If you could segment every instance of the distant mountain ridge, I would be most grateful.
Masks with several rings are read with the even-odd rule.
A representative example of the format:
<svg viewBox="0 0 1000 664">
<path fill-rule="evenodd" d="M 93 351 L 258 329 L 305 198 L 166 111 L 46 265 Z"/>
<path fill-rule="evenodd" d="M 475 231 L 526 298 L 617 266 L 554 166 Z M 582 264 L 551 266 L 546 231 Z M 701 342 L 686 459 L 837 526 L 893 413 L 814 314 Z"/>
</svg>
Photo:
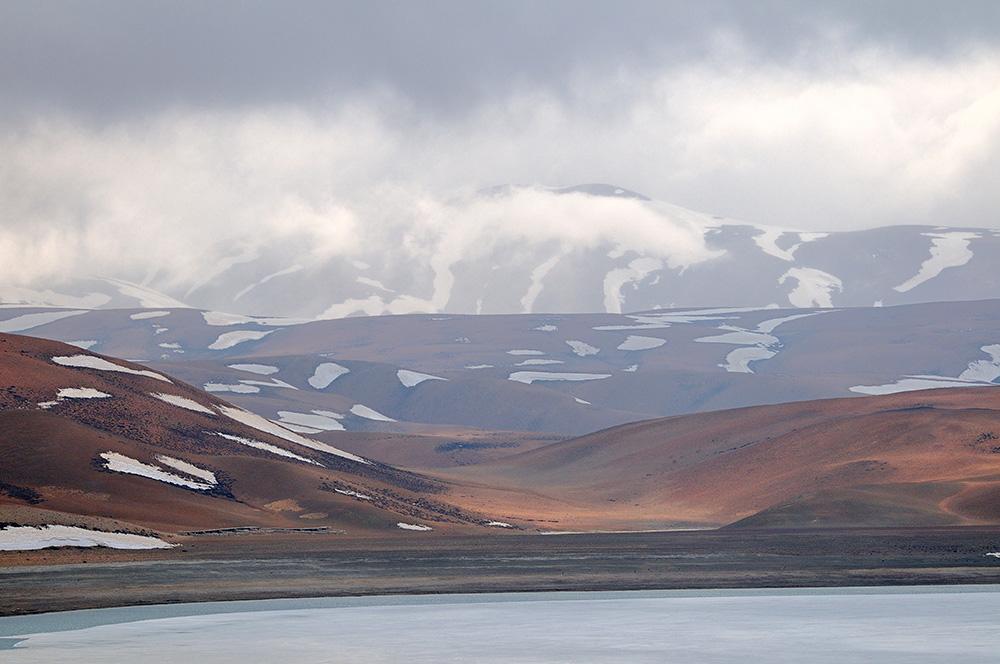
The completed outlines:
<svg viewBox="0 0 1000 664">
<path fill-rule="evenodd" d="M 283 243 L 218 247 L 215 260 L 197 275 L 171 276 L 152 264 L 146 275 L 88 276 L 41 283 L 0 285 L 0 301 L 10 304 L 83 308 L 189 307 L 255 315 L 325 318 L 392 313 L 528 313 L 619 312 L 679 307 L 859 307 L 992 298 L 1000 295 L 1000 231 L 953 226 L 896 226 L 845 232 L 808 232 L 723 219 L 666 204 L 613 185 L 590 184 L 554 189 L 525 186 L 503 186 L 484 191 L 460 205 L 461 218 L 450 219 L 451 210 L 441 211 L 440 227 L 424 232 L 400 229 L 400 235 L 352 248 L 346 245 L 320 259 L 310 258 L 294 237 Z"/>
</svg>

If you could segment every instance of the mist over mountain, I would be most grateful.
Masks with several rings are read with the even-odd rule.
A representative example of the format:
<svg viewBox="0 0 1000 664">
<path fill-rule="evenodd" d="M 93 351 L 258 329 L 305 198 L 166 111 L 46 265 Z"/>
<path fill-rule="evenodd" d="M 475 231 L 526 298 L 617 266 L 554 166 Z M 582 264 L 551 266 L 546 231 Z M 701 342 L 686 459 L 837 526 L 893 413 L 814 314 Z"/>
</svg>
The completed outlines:
<svg viewBox="0 0 1000 664">
<path fill-rule="evenodd" d="M 313 223 L 292 225 L 275 234 L 248 233 L 237 243 L 207 243 L 180 260 L 168 241 L 133 263 L 128 256 L 107 256 L 102 275 L 78 273 L 7 279 L 0 288 L 0 298 L 7 304 L 92 308 L 137 307 L 191 307 L 254 315 L 318 318 L 407 313 L 521 313 L 622 312 L 681 307 L 858 307 L 991 298 L 1000 287 L 1000 231 L 956 226 L 894 226 L 856 231 L 818 232 L 751 224 L 687 210 L 611 185 L 592 184 L 556 189 L 528 186 L 499 186 L 444 203 L 430 200 L 399 200 L 391 219 L 365 220 L 349 210 L 317 216 Z"/>
</svg>

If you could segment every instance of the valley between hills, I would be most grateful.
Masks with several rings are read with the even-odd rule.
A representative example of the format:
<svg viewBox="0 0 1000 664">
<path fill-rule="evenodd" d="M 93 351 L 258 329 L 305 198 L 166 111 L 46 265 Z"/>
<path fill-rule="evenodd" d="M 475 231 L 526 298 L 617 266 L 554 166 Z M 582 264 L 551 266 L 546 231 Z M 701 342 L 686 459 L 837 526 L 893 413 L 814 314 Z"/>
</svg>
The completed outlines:
<svg viewBox="0 0 1000 664">
<path fill-rule="evenodd" d="M 459 317 L 407 316 L 288 324 L 188 310 L 8 311 L 7 328 L 31 322 L 30 335 L 0 334 L 0 521 L 17 542 L 0 553 L 6 613 L 139 603 L 372 593 L 997 582 L 1000 544 L 1000 394 L 993 384 L 1000 372 L 991 339 L 1000 306 L 990 300 L 851 310 L 681 310 L 622 315 Z M 866 330 L 849 344 L 837 344 L 841 325 Z M 128 548 L 115 537 L 139 537 Z"/>
</svg>

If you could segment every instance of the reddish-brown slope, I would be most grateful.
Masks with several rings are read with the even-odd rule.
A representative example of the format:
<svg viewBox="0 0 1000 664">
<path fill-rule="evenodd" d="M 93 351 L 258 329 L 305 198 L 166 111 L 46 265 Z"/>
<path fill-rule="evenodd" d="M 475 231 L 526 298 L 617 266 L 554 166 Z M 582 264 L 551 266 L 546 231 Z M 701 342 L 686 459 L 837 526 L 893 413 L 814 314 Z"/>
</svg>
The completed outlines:
<svg viewBox="0 0 1000 664">
<path fill-rule="evenodd" d="M 112 518 L 165 531 L 244 526 L 297 527 L 329 527 L 355 533 L 375 532 L 404 533 L 395 524 L 400 521 L 427 523 L 440 531 L 487 520 L 438 501 L 441 486 L 420 476 L 376 463 L 366 463 L 280 437 L 227 417 L 228 403 L 170 378 L 60 365 L 52 357 L 100 357 L 64 344 L 13 335 L 0 335 L 0 522 L 5 521 L 3 506 L 33 506 L 55 513 Z M 199 491 L 145 477 L 110 470 L 102 454 L 117 453 L 190 480 L 199 478 L 164 465 L 163 454 L 215 473 L 219 486 Z M 63 388 L 91 388 L 109 396 L 101 398 L 56 398 Z M 162 401 L 153 394 L 168 394 L 189 400 L 187 408 Z M 218 433 L 239 437 L 270 447 L 270 451 L 229 440 Z M 134 372 L 148 369 L 113 358 L 102 359 Z"/>
<path fill-rule="evenodd" d="M 559 520 L 562 527 L 661 527 L 689 524 L 727 524 L 782 504 L 781 515 L 748 522 L 765 525 L 910 523 L 998 523 L 1000 515 L 996 502 L 1000 486 L 1000 388 L 925 391 L 874 397 L 828 400 L 722 411 L 630 424 L 486 464 L 441 473 L 448 477 L 505 489 L 458 493 L 453 497 L 467 506 L 489 506 L 513 519 Z"/>
</svg>

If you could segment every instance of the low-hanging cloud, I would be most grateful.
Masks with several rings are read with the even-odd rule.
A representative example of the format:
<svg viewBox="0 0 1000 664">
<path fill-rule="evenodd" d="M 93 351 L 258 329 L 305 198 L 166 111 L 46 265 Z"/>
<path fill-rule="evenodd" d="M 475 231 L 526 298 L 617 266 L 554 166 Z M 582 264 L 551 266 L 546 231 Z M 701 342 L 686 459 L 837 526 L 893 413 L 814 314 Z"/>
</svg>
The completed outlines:
<svg viewBox="0 0 1000 664">
<path fill-rule="evenodd" d="M 903 223 L 998 227 L 996 181 L 1000 180 L 1000 52 L 976 47 L 947 59 L 914 59 L 871 47 L 851 47 L 825 63 L 815 55 L 782 64 L 760 62 L 736 41 L 722 39 L 714 57 L 693 64 L 623 68 L 612 73 L 578 70 L 567 93 L 533 85 L 488 99 L 456 117 L 427 114 L 399 92 L 385 87 L 322 103 L 216 109 L 174 108 L 99 124 L 56 112 L 6 122 L 0 145 L 0 279 L 29 282 L 87 272 L 141 280 L 155 272 L 178 288 L 194 288 L 225 259 L 239 262 L 276 243 L 297 247 L 297 264 L 319 263 L 333 256 L 370 255 L 388 246 L 415 260 L 437 261 L 443 275 L 449 262 L 511 239 L 589 247 L 608 241 L 654 253 L 676 268 L 706 257 L 695 217 L 631 200 L 556 195 L 528 188 L 507 197 L 476 196 L 477 189 L 508 183 L 562 185 L 607 181 L 695 211 L 808 230 L 834 230 Z M 835 53 L 835 38 L 824 52 Z"/>
</svg>

